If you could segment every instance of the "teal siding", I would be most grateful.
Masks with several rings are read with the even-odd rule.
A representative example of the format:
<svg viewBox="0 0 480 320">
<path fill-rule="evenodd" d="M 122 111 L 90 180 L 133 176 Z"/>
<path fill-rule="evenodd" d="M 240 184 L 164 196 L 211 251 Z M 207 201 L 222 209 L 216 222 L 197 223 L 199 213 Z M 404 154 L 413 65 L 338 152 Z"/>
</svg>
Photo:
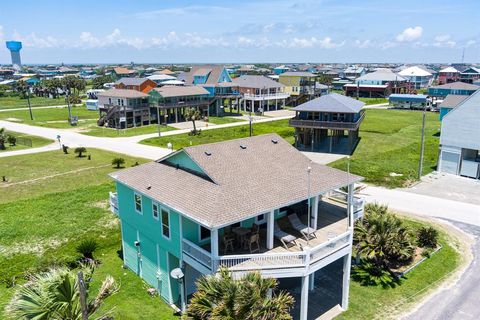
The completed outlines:
<svg viewBox="0 0 480 320">
<path fill-rule="evenodd" d="M 184 238 L 196 244 L 201 246 L 210 243 L 210 238 L 200 241 L 200 229 L 199 224 L 187 218 L 184 217 L 182 218 L 183 222 L 183 226 L 182 226 Z"/>
<path fill-rule="evenodd" d="M 170 239 L 165 238 L 162 234 L 161 214 L 158 220 L 153 217 L 152 210 L 152 200 L 146 196 L 142 196 L 142 214 L 136 213 L 134 205 L 134 191 L 127 186 L 117 182 L 117 191 L 119 203 L 119 216 L 121 220 L 122 230 L 122 239 L 124 251 L 124 264 L 134 272 L 142 277 L 148 284 L 157 289 L 162 298 L 171 303 L 176 301 L 176 297 L 171 294 L 173 285 L 169 275 L 173 266 L 178 267 L 181 254 L 180 214 L 159 204 L 160 208 L 168 211 L 170 219 Z M 141 245 L 135 248 L 134 242 L 139 241 Z M 172 259 L 167 259 L 168 255 Z"/>
<path fill-rule="evenodd" d="M 168 158 L 168 162 L 174 164 L 174 165 L 178 164 L 180 166 L 188 169 L 193 170 L 202 174 L 206 174 L 205 173 L 190 157 L 190 156 L 183 151 L 181 151 L 176 154 L 171 156 Z"/>
<path fill-rule="evenodd" d="M 448 108 L 442 107 L 440 109 L 440 122 L 446 114 L 452 110 L 452 108 Z"/>
</svg>

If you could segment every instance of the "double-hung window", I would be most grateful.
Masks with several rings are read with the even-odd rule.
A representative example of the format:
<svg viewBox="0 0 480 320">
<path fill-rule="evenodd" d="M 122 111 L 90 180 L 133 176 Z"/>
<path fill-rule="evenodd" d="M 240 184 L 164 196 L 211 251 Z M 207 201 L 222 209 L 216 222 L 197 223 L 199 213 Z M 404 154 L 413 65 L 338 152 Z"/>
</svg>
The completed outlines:
<svg viewBox="0 0 480 320">
<path fill-rule="evenodd" d="M 153 217 L 155 220 L 159 220 L 159 207 L 157 203 L 152 203 L 152 213 Z"/>
<path fill-rule="evenodd" d="M 164 237 L 169 239 L 170 237 L 170 218 L 169 213 L 167 210 L 163 209 L 161 209 L 162 229 L 162 233 Z"/>
<path fill-rule="evenodd" d="M 137 212 L 138 213 L 142 214 L 142 196 L 136 193 L 134 195 L 135 209 Z"/>
</svg>

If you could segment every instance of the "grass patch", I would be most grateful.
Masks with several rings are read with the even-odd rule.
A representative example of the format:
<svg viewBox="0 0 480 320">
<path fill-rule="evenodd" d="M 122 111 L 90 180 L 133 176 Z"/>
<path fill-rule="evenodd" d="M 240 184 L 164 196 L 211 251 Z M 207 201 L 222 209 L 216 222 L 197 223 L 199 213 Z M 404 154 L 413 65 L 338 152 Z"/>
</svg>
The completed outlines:
<svg viewBox="0 0 480 320">
<path fill-rule="evenodd" d="M 130 166 L 136 162 L 142 163 L 147 160 L 130 157 L 88 147 L 86 155 L 91 155 L 91 161 L 86 157 L 78 158 L 71 149 L 69 154 L 65 155 L 61 150 L 34 154 L 2 158 L 0 161 L 0 176 L 6 176 L 9 183 L 1 183 L 0 188 L 1 192 L 0 203 L 5 203 L 37 196 L 48 193 L 52 193 L 73 190 L 79 187 L 103 184 L 110 181 L 107 174 L 115 170 L 111 163 L 112 159 L 116 157 L 123 157 L 126 161 L 125 166 Z"/>
<path fill-rule="evenodd" d="M 61 108 L 39 109 L 33 110 L 34 121 L 30 119 L 30 115 L 28 110 L 21 110 L 0 112 L 0 120 L 5 120 L 43 127 L 58 128 L 73 128 L 68 122 L 68 109 L 66 108 Z M 97 111 L 87 110 L 85 107 L 80 106 L 72 107 L 72 116 L 78 116 L 79 120 L 78 128 L 92 123 L 96 123 L 96 121 L 99 117 Z"/>
<path fill-rule="evenodd" d="M 388 99 L 384 98 L 364 98 L 360 97 L 359 100 L 363 102 L 367 105 L 372 105 L 377 104 L 388 103 Z"/>
<path fill-rule="evenodd" d="M 202 131 L 201 134 L 195 136 L 191 136 L 187 134 L 182 134 L 163 137 L 149 138 L 151 139 L 142 140 L 141 143 L 155 146 L 166 147 L 170 141 L 173 145 L 173 149 L 178 149 L 192 145 L 198 145 L 247 137 L 249 136 L 249 125 L 243 125 L 234 127 L 206 130 Z M 288 141 L 292 143 L 294 142 L 293 132 L 294 134 L 294 129 L 288 126 L 288 120 L 281 120 L 272 122 L 254 123 L 253 128 L 254 135 L 258 135 L 275 132 L 277 133 Z"/>
<path fill-rule="evenodd" d="M 0 110 L 3 109 L 24 108 L 28 108 L 28 99 L 22 99 L 17 96 L 7 96 L 5 97 L 0 97 Z M 44 97 L 32 97 L 31 95 L 30 99 L 31 107 L 50 106 L 65 105 L 66 103 L 64 97 L 60 97 L 53 99 L 48 98 Z"/>
<path fill-rule="evenodd" d="M 393 314 L 406 311 L 407 307 L 418 301 L 422 297 L 431 289 L 438 286 L 440 282 L 458 267 L 461 263 L 461 259 L 460 255 L 453 246 L 453 239 L 441 229 L 440 232 L 439 242 L 443 248 L 426 260 L 405 276 L 395 288 L 388 288 L 367 286 L 363 286 L 352 280 L 350 286 L 350 292 L 349 309 L 334 319 L 380 319 L 391 318 Z M 402 218 L 405 224 L 414 230 L 418 230 L 421 226 L 429 225 L 428 223 Z"/>
<path fill-rule="evenodd" d="M 121 246 L 119 220 L 108 211 L 108 192 L 114 190 L 114 185 L 105 174 L 116 170 L 110 165 L 111 159 L 118 156 L 125 158 L 129 167 L 135 161 L 142 162 L 146 160 L 138 159 L 94 149 L 88 149 L 93 159 L 77 158 L 73 154 L 65 155 L 59 152 L 49 152 L 32 155 L 7 158 L 0 160 L 1 170 L 9 169 L 15 182 L 19 182 L 82 169 L 93 165 L 101 168 L 79 171 L 66 175 L 43 179 L 22 185 L 2 186 L 0 214 L 0 267 L 2 271 L 0 278 L 4 280 L 16 277 L 16 283 L 23 283 L 23 272 L 45 269 L 55 264 L 65 264 L 75 261 L 79 255 L 74 248 L 83 240 L 94 237 L 100 246 L 94 256 L 102 262 L 94 274 L 93 289 L 97 289 L 106 275 L 112 275 L 120 285 L 120 291 L 106 301 L 101 310 L 109 310 L 113 308 L 113 316 L 118 319 L 138 319 L 139 314 L 149 319 L 177 319 L 170 308 L 157 297 L 150 297 L 145 290 L 149 287 L 138 277 L 130 271 L 122 268 L 122 261 L 117 253 Z M 15 288 L 7 288 L 4 283 L 0 283 L 0 318 L 5 318 L 4 307 L 12 297 Z"/>
<path fill-rule="evenodd" d="M 366 117 L 361 127 L 360 135 L 361 140 L 350 160 L 350 168 L 351 172 L 365 177 L 365 182 L 385 186 L 390 188 L 406 186 L 417 180 L 421 133 L 422 112 L 399 110 L 376 110 L 368 109 L 366 113 Z M 432 172 L 435 168 L 437 162 L 440 124 L 435 113 L 427 113 L 426 122 L 423 175 Z M 329 165 L 346 171 L 348 160 L 344 158 Z"/>
<path fill-rule="evenodd" d="M 239 122 L 246 121 L 243 119 L 234 118 L 226 116 L 221 117 L 211 116 L 207 119 L 210 120 L 207 122 L 218 125 L 223 124 Z"/>
<path fill-rule="evenodd" d="M 7 150 L 0 150 L 0 152 L 12 151 L 25 149 L 32 148 L 41 147 L 49 144 L 53 142 L 52 140 L 46 139 L 42 137 L 30 135 L 25 134 L 11 131 L 7 131 L 7 134 L 10 135 L 17 137 L 17 143 L 14 147 L 8 144 L 8 142 L 5 143 L 6 149 Z M 26 144 L 22 144 L 18 142 L 22 142 L 18 138 L 22 138 L 29 139 L 31 142 L 31 146 Z"/>
<path fill-rule="evenodd" d="M 158 126 L 155 124 L 137 127 L 119 130 L 111 128 L 102 127 L 96 126 L 96 120 L 93 124 L 85 127 L 85 131 L 80 132 L 83 134 L 91 136 L 104 137 L 129 137 L 139 135 L 147 134 L 158 133 Z M 175 127 L 161 125 L 161 133 L 168 131 L 177 130 Z"/>
</svg>

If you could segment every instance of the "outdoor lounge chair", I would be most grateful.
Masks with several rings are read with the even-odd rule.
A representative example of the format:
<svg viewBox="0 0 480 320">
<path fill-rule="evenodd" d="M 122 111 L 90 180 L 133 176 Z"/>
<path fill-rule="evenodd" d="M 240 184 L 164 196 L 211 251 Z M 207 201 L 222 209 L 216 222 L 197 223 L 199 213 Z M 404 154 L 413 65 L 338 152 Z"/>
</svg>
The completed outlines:
<svg viewBox="0 0 480 320">
<path fill-rule="evenodd" d="M 316 233 L 316 229 L 309 227 L 301 222 L 301 221 L 295 212 L 294 214 L 288 215 L 288 218 L 292 226 L 295 230 L 299 232 L 308 240 L 309 235 L 312 238 L 316 238 L 315 231 Z"/>
<path fill-rule="evenodd" d="M 275 222 L 274 225 L 274 235 L 283 245 L 286 249 L 290 248 L 287 246 L 290 244 L 296 245 L 296 242 L 294 242 L 298 239 L 296 237 L 285 232 L 278 226 L 277 222 Z"/>
</svg>

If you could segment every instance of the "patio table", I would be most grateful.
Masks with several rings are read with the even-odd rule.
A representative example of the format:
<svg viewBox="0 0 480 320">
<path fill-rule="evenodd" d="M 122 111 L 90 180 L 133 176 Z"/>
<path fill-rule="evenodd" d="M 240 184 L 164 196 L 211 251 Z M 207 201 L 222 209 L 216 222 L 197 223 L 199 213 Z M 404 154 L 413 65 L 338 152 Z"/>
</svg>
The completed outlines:
<svg viewBox="0 0 480 320">
<path fill-rule="evenodd" d="M 247 249 L 246 245 L 246 241 L 245 241 L 248 234 L 250 233 L 250 229 L 249 228 L 241 227 L 237 227 L 232 230 L 236 235 L 239 238 L 241 246 L 243 249 Z"/>
</svg>

